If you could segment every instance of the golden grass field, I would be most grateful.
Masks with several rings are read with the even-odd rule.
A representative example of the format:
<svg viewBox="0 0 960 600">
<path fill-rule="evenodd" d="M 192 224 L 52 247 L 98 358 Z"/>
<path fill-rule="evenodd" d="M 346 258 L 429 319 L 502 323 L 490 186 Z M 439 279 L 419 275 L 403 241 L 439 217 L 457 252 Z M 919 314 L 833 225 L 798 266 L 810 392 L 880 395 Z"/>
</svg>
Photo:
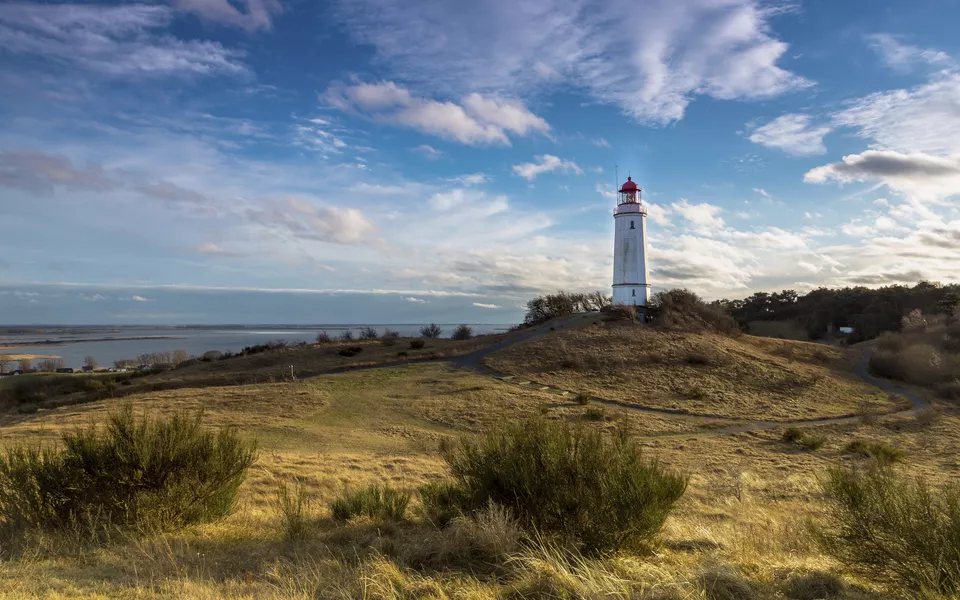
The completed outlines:
<svg viewBox="0 0 960 600">
<path fill-rule="evenodd" d="M 779 440 L 783 429 L 710 437 L 710 426 L 667 415 L 653 415 L 605 404 L 603 421 L 587 421 L 585 426 L 611 428 L 622 423 L 641 439 L 648 455 L 691 474 L 690 488 L 667 523 L 660 546 L 649 555 L 570 560 L 545 547 L 523 542 L 509 520 L 494 516 L 439 531 L 415 516 L 407 523 L 383 525 L 360 520 L 343 525 L 332 522 L 326 504 L 343 489 L 377 481 L 409 488 L 446 475 L 437 447 L 441 438 L 482 432 L 501 420 L 531 417 L 580 420 L 587 409 L 568 397 L 434 362 L 329 375 L 298 381 L 215 386 L 201 377 L 203 387 L 143 392 L 129 397 L 136 410 L 158 414 L 202 408 L 208 426 L 231 425 L 260 440 L 261 456 L 241 491 L 238 510 L 224 521 L 166 534 L 113 540 L 105 546 L 87 549 L 63 539 L 38 540 L 34 550 L 0 561 L 0 598 L 591 598 L 749 600 L 755 598 L 809 598 L 815 579 L 843 580 L 846 599 L 898 598 L 888 582 L 861 578 L 819 551 L 805 524 L 820 514 L 818 478 L 829 465 L 854 461 L 842 448 L 853 439 L 886 441 L 908 452 L 902 468 L 941 482 L 960 475 L 960 413 L 940 403 L 937 414 L 877 420 L 868 415 L 854 423 L 816 428 L 827 437 L 823 447 L 811 453 Z M 857 350 L 842 351 L 806 343 L 656 331 L 645 328 L 600 325 L 555 332 L 500 352 L 487 361 L 496 369 L 566 389 L 583 390 L 627 404 L 680 409 L 738 419 L 799 419 L 855 413 L 867 402 L 875 412 L 892 411 L 900 402 L 849 375 Z M 54 442 L 63 429 L 100 421 L 119 401 L 110 399 L 7 417 L 0 429 L 0 444 Z M 300 541 L 285 540 L 273 502 L 277 481 L 291 482 L 299 479 L 312 500 L 312 534 Z M 689 364 L 689 355 L 706 354 L 706 364 Z M 301 368 L 323 370 L 304 360 Z M 706 393 L 692 398 L 694 387 Z"/>
</svg>

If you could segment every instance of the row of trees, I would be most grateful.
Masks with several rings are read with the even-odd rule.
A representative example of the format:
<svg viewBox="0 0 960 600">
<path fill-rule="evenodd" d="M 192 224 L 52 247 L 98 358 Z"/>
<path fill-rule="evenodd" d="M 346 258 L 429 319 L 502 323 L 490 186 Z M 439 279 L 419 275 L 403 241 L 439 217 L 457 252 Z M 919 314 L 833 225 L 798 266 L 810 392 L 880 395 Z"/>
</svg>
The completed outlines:
<svg viewBox="0 0 960 600">
<path fill-rule="evenodd" d="M 524 321 L 525 325 L 535 325 L 557 317 L 571 315 L 584 312 L 599 311 L 612 304 L 612 296 L 605 296 L 602 292 L 582 293 L 574 293 L 559 291 L 557 293 L 537 296 L 526 303 L 527 312 Z"/>
<path fill-rule="evenodd" d="M 871 339 L 886 331 L 894 331 L 900 329 L 901 319 L 912 311 L 918 310 L 927 315 L 950 314 L 960 306 L 960 284 L 943 285 L 933 282 L 923 281 L 912 287 L 896 285 L 873 289 L 864 287 L 841 288 L 837 289 L 818 288 L 802 296 L 792 289 L 773 293 L 759 292 L 741 300 L 720 300 L 716 304 L 727 311 L 746 329 L 751 321 L 774 320 L 793 320 L 804 326 L 812 340 L 824 337 L 830 327 L 853 327 L 855 341 Z"/>
</svg>

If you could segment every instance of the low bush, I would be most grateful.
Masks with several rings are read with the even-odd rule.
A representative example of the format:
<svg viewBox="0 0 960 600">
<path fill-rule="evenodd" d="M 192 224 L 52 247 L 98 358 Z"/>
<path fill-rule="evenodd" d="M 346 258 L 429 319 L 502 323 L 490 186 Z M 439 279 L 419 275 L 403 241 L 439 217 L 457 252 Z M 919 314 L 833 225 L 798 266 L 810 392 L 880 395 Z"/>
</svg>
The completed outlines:
<svg viewBox="0 0 960 600">
<path fill-rule="evenodd" d="M 432 339 L 436 339 L 441 337 L 442 333 L 442 329 L 438 325 L 434 324 L 430 324 L 420 328 L 420 335 L 425 338 Z"/>
<path fill-rule="evenodd" d="M 467 340 L 473 337 L 473 331 L 471 327 L 465 324 L 460 324 L 462 325 L 458 325 L 451 337 L 452 339 L 457 340 Z"/>
<path fill-rule="evenodd" d="M 340 356 L 347 357 L 352 357 L 356 355 L 355 351 L 349 348 L 343 348 L 338 351 L 338 355 Z"/>
<path fill-rule="evenodd" d="M 353 341 L 354 337 L 352 330 L 346 329 L 341 332 L 339 337 L 340 341 Z"/>
<path fill-rule="evenodd" d="M 279 481 L 275 494 L 273 508 L 280 518 L 282 530 L 285 538 L 295 540 L 305 538 L 309 532 L 311 521 L 310 515 L 312 503 L 299 479 L 295 479 L 292 488 L 283 481 Z"/>
<path fill-rule="evenodd" d="M 960 400 L 960 379 L 955 379 L 940 384 L 935 388 L 938 395 L 942 398 L 949 400 Z"/>
<path fill-rule="evenodd" d="M 674 289 L 655 293 L 651 300 L 651 305 L 655 311 L 655 322 L 660 326 L 681 329 L 691 331 L 699 331 L 708 330 L 727 335 L 737 335 L 741 333 L 739 325 L 720 305 L 708 305 L 694 292 L 684 289 Z"/>
<path fill-rule="evenodd" d="M 863 458 L 870 458 L 881 464 L 886 465 L 898 462 L 906 456 L 905 452 L 889 444 L 881 442 L 870 442 L 862 440 L 853 440 L 845 446 L 845 451 Z"/>
<path fill-rule="evenodd" d="M 425 346 L 425 341 L 421 339 L 410 340 L 410 348 L 416 350 L 423 349 Z"/>
<path fill-rule="evenodd" d="M 376 329 L 370 326 L 367 326 L 360 329 L 359 338 L 362 340 L 375 340 L 379 337 L 378 333 Z"/>
<path fill-rule="evenodd" d="M 317 334 L 316 339 L 316 344 L 328 344 L 332 342 L 331 336 L 325 331 L 322 331 Z"/>
<path fill-rule="evenodd" d="M 190 523 L 212 521 L 231 513 L 238 489 L 256 458 L 255 443 L 243 441 L 233 429 L 222 429 L 216 433 L 202 428 L 200 415 L 193 417 L 181 414 L 162 419 L 136 418 L 129 405 L 109 415 L 105 428 L 90 427 L 63 434 L 61 446 L 54 448 L 11 447 L 0 456 L 0 523 L 12 530 L 32 529 L 55 530 L 75 527 L 79 522 L 96 522 L 99 527 L 164 528 Z"/>
<path fill-rule="evenodd" d="M 462 515 L 465 508 L 469 506 L 470 502 L 469 492 L 466 488 L 451 480 L 445 480 L 426 483 L 418 488 L 424 515 L 429 521 L 438 527 L 444 527 L 454 519 Z"/>
<path fill-rule="evenodd" d="M 637 316 L 636 309 L 634 306 L 619 303 L 607 306 L 602 311 L 608 321 L 619 322 L 631 322 L 636 321 Z"/>
<path fill-rule="evenodd" d="M 406 351 L 402 350 L 397 352 L 397 356 L 400 357 L 406 357 L 410 354 Z"/>
<path fill-rule="evenodd" d="M 391 346 L 395 345 L 400 336 L 398 332 L 388 329 L 386 329 L 380 339 L 382 346 Z"/>
<path fill-rule="evenodd" d="M 716 362 L 714 356 L 709 352 L 702 350 L 694 350 L 687 354 L 685 361 L 687 364 L 701 366 L 708 366 L 712 365 Z"/>
<path fill-rule="evenodd" d="M 443 444 L 443 455 L 451 470 L 466 510 L 476 511 L 493 502 L 507 507 L 526 525 L 545 535 L 554 536 L 589 553 L 621 548 L 636 548 L 648 545 L 659 531 L 673 506 L 686 490 L 688 478 L 642 458 L 640 447 L 622 433 L 613 437 L 581 427 L 539 419 L 502 425 L 481 439 L 463 438 L 456 444 Z"/>
<path fill-rule="evenodd" d="M 600 407 L 590 407 L 585 410 L 583 414 L 583 419 L 591 421 L 602 421 L 606 420 L 606 412 Z"/>
<path fill-rule="evenodd" d="M 372 485 L 367 487 L 351 491 L 346 491 L 338 498 L 331 502 L 330 507 L 332 516 L 335 520 L 344 521 L 360 516 L 364 516 L 377 521 L 403 521 L 411 496 L 410 492 L 395 489 L 387 485 Z"/>
<path fill-rule="evenodd" d="M 823 435 L 813 434 L 798 427 L 791 427 L 787 428 L 780 438 L 785 442 L 794 444 L 811 451 L 817 450 L 825 444 L 827 438 Z"/>
<path fill-rule="evenodd" d="M 895 575 L 912 597 L 924 592 L 953 597 L 960 592 L 960 487 L 955 482 L 938 491 L 927 486 L 922 480 L 906 478 L 883 466 L 864 470 L 831 469 L 822 483 L 827 503 L 827 520 L 817 531 L 816 537 L 827 551 L 842 561 L 879 577 Z"/>
<path fill-rule="evenodd" d="M 756 590 L 744 576 L 732 568 L 720 566 L 716 566 L 705 570 L 697 577 L 697 587 L 703 592 L 703 597 L 709 600 L 752 600 L 758 597 Z"/>
<path fill-rule="evenodd" d="M 586 405 L 590 403 L 592 399 L 592 396 L 588 394 L 583 392 L 578 392 L 574 398 L 575 402 L 579 405 Z"/>
<path fill-rule="evenodd" d="M 839 600 L 845 597 L 847 588 L 842 578 L 831 573 L 820 571 L 811 571 L 811 572 L 793 575 L 784 582 L 784 594 L 792 600 Z"/>
</svg>

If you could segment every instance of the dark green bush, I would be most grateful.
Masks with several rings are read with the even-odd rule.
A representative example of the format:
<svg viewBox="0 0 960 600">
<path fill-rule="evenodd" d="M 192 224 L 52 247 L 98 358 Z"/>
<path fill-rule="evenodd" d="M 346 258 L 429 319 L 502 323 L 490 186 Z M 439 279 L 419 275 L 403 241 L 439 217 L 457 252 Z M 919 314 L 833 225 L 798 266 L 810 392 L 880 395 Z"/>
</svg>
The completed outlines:
<svg viewBox="0 0 960 600">
<path fill-rule="evenodd" d="M 458 325 L 451 337 L 452 339 L 457 340 L 465 340 L 469 339 L 473 337 L 473 331 L 471 327 L 465 324 L 460 324 L 462 325 Z"/>
<path fill-rule="evenodd" d="M 602 407 L 589 407 L 584 411 L 583 416 L 584 420 L 595 421 L 604 421 L 606 418 L 606 414 Z"/>
<path fill-rule="evenodd" d="M 930 591 L 952 597 L 960 592 L 960 487 L 953 483 L 938 491 L 931 489 L 922 480 L 906 478 L 883 466 L 864 470 L 831 469 L 822 484 L 827 501 L 827 520 L 817 531 L 817 537 L 825 550 L 847 564 L 858 567 L 870 574 L 883 577 L 893 574 L 912 595 Z"/>
<path fill-rule="evenodd" d="M 283 534 L 288 539 L 295 540 L 304 539 L 310 531 L 311 520 L 310 515 L 312 502 L 305 490 L 302 482 L 298 479 L 294 479 L 292 488 L 283 481 L 278 482 L 273 504 L 274 509 L 280 518 Z"/>
<path fill-rule="evenodd" d="M 579 405 L 585 405 L 589 404 L 592 400 L 592 396 L 588 394 L 583 392 L 578 392 L 574 398 L 575 402 Z"/>
<path fill-rule="evenodd" d="M 338 351 L 338 355 L 346 357 L 352 357 L 356 355 L 356 352 L 348 348 L 343 348 Z"/>
<path fill-rule="evenodd" d="M 376 329 L 369 326 L 360 329 L 359 339 L 364 340 L 374 340 L 378 338 L 378 333 Z"/>
<path fill-rule="evenodd" d="M 719 305 L 708 305 L 695 293 L 686 289 L 675 289 L 655 293 L 651 299 L 651 305 L 655 311 L 655 323 L 660 326 L 681 329 L 691 331 L 714 331 L 721 334 L 735 336 L 741 333 L 739 325 L 730 314 Z"/>
<path fill-rule="evenodd" d="M 425 344 L 425 341 L 420 339 L 410 340 L 410 348 L 416 350 L 424 348 Z"/>
<path fill-rule="evenodd" d="M 941 384 L 936 387 L 936 390 L 939 396 L 945 399 L 952 400 L 960 400 L 960 379 L 954 379 L 952 380 Z"/>
<path fill-rule="evenodd" d="M 372 485 L 358 490 L 346 491 L 329 505 L 334 520 L 344 521 L 360 516 L 365 516 L 375 520 L 388 521 L 396 521 L 403 520 L 411 496 L 410 492 L 395 489 L 387 485 Z"/>
<path fill-rule="evenodd" d="M 645 546 L 658 533 L 674 504 L 685 492 L 688 477 L 667 470 L 658 463 L 644 460 L 638 445 L 621 433 L 612 437 L 581 427 L 538 419 L 502 425 L 481 439 L 463 438 L 456 444 L 444 444 L 443 453 L 456 482 L 470 502 L 464 509 L 478 510 L 492 501 L 507 507 L 528 526 L 543 534 L 556 536 L 589 552 Z"/>
<path fill-rule="evenodd" d="M 420 328 L 421 337 L 432 339 L 438 339 L 442 334 L 442 330 L 437 324 L 431 324 Z"/>
<path fill-rule="evenodd" d="M 870 442 L 862 440 L 854 440 L 846 445 L 845 452 L 855 454 L 863 458 L 872 458 L 878 463 L 886 465 L 902 460 L 907 453 L 889 444 L 881 442 Z"/>
<path fill-rule="evenodd" d="M 804 435 L 804 431 L 799 427 L 791 426 L 786 429 L 782 435 L 781 438 L 784 442 L 795 443 L 801 439 L 802 439 Z"/>
<path fill-rule="evenodd" d="M 27 528 L 53 530 L 74 526 L 78 520 L 95 520 L 104 527 L 165 528 L 189 523 L 213 521 L 228 514 L 233 508 L 238 489 L 256 458 L 255 443 L 243 441 L 231 428 L 214 432 L 202 429 L 200 416 L 175 415 L 162 419 L 136 418 L 129 404 L 109 416 L 105 428 L 90 427 L 63 434 L 61 448 L 12 447 L 0 456 L 0 523 L 11 529 Z"/>
<path fill-rule="evenodd" d="M 462 515 L 465 507 L 469 506 L 470 500 L 468 490 L 454 481 L 447 480 L 427 483 L 418 488 L 424 514 L 429 521 L 439 527 L 444 527 L 454 519 Z"/>
<path fill-rule="evenodd" d="M 791 426 L 786 429 L 780 438 L 785 442 L 795 444 L 807 450 L 813 451 L 822 447 L 826 441 L 826 437 L 822 435 L 813 434 L 798 427 Z"/>
</svg>

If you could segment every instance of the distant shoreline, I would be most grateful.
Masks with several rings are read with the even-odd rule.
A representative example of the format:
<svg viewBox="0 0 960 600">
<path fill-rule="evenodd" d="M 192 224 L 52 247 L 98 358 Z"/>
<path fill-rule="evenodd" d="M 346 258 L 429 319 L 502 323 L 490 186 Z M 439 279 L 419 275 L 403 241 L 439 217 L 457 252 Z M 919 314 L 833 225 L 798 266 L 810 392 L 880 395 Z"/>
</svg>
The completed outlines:
<svg viewBox="0 0 960 600">
<path fill-rule="evenodd" d="M 138 337 L 124 337 L 96 338 L 65 340 L 46 340 L 31 342 L 0 342 L 0 350 L 5 350 L 24 347 L 45 346 L 56 346 L 68 344 L 95 342 L 128 341 L 149 340 L 159 340 L 182 339 L 181 337 L 171 336 L 142 336 Z"/>
</svg>

